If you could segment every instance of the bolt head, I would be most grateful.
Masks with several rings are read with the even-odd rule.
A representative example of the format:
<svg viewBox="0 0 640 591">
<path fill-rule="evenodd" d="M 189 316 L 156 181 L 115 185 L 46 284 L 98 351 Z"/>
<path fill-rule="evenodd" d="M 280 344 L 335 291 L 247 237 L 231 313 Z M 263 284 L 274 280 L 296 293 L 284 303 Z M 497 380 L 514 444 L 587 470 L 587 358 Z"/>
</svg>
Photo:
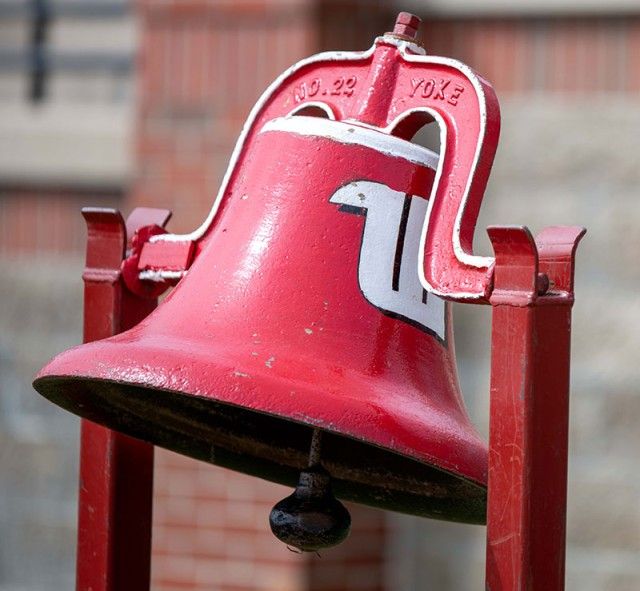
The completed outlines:
<svg viewBox="0 0 640 591">
<path fill-rule="evenodd" d="M 418 30 L 422 20 L 417 16 L 407 12 L 400 12 L 397 17 L 393 32 L 393 34 L 415 39 L 417 35 Z"/>
<path fill-rule="evenodd" d="M 416 29 L 418 28 L 421 23 L 421 19 L 417 16 L 408 12 L 400 12 L 397 17 L 396 24 L 408 25 Z"/>
</svg>

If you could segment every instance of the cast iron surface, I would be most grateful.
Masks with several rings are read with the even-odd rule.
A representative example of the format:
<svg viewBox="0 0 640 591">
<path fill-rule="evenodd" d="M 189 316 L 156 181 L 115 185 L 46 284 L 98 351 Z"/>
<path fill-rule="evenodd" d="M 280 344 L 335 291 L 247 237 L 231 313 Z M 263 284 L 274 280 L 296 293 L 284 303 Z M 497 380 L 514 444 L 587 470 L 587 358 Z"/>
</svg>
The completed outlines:
<svg viewBox="0 0 640 591">
<path fill-rule="evenodd" d="M 88 380 L 65 377 L 44 377 L 36 380 L 34 386 L 45 397 L 74 413 L 104 425 L 113 426 L 128 434 L 191 457 L 293 487 L 297 485 L 300 472 L 306 468 L 313 429 L 309 426 L 226 404 L 170 391 L 161 391 L 100 380 Z M 485 522 L 486 488 L 464 479 L 366 443 L 334 434 L 325 429 L 322 463 L 332 476 L 333 489 L 338 498 L 401 512 L 439 519 L 481 524 Z"/>
</svg>

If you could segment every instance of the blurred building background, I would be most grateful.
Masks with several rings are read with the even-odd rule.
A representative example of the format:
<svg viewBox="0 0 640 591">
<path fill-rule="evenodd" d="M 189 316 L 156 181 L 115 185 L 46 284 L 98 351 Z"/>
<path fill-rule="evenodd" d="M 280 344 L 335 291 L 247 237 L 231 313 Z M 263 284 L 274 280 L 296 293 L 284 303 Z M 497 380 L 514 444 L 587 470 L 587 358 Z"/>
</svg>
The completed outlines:
<svg viewBox="0 0 640 591">
<path fill-rule="evenodd" d="M 193 230 L 207 214 L 244 118 L 263 89 L 290 63 L 322 49 L 367 49 L 374 36 L 391 28 L 397 10 L 412 10 L 424 18 L 423 40 L 429 53 L 449 55 L 467 62 L 494 84 L 503 110 L 502 138 L 479 226 L 477 250 L 492 254 L 481 229 L 492 223 L 525 223 L 535 230 L 558 222 L 587 225 L 590 233 L 579 251 L 574 343 L 567 577 L 569 591 L 635 591 L 640 588 L 640 473 L 637 468 L 640 445 L 639 326 L 640 182 L 640 7 L 634 0 L 520 0 L 413 0 L 395 1 L 369 0 L 0 0 L 0 505 L 0 591 L 61 591 L 73 588 L 75 541 L 78 421 L 37 397 L 29 385 L 33 374 L 53 354 L 81 340 L 81 274 L 85 232 L 79 209 L 86 205 L 119 207 L 126 212 L 138 204 L 170 208 L 175 212 L 171 230 Z M 158 450 L 154 523 L 154 591 L 420 591 L 470 591 L 483 585 L 484 529 L 403 517 L 363 508 L 354 509 L 351 540 L 320 558 L 292 554 L 272 538 L 266 521 L 270 507 L 286 490 Z M 460 371 L 471 414 L 486 435 L 488 402 L 489 310 L 458 306 L 456 316 Z"/>
</svg>

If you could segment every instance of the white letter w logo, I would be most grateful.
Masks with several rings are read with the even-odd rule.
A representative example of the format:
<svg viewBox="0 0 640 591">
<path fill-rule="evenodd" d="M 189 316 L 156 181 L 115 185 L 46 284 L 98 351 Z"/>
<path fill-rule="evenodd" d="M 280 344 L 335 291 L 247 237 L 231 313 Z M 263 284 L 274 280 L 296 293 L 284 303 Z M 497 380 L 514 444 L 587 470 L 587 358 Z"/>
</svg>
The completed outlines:
<svg viewBox="0 0 640 591">
<path fill-rule="evenodd" d="M 421 231 L 425 221 L 428 202 L 423 197 L 406 195 L 379 183 L 367 181 L 359 181 L 343 186 L 330 198 L 330 202 L 341 205 L 341 210 L 365 216 L 365 223 L 361 246 L 358 274 L 359 286 L 365 298 L 372 304 L 388 314 L 434 334 L 445 340 L 445 301 L 425 291 L 420 282 L 418 272 L 418 253 Z"/>
</svg>

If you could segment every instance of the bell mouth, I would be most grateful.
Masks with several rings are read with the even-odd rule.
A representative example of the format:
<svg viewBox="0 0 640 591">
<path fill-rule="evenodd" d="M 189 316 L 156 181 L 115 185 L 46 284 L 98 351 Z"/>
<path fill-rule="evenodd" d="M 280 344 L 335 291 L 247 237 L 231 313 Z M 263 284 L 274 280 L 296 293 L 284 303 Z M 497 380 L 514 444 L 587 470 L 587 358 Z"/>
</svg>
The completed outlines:
<svg viewBox="0 0 640 591">
<path fill-rule="evenodd" d="M 444 520 L 480 524 L 486 523 L 486 488 L 463 477 L 354 438 L 333 432 L 324 425 L 307 424 L 203 397 L 165 389 L 151 388 L 117 381 L 83 377 L 47 375 L 36 379 L 33 384 L 37 391 L 49 400 L 81 417 L 183 455 L 292 487 L 296 485 L 300 471 L 306 466 L 313 429 L 320 427 L 325 434 L 323 438 L 322 464 L 331 475 L 335 494 L 342 499 L 393 511 Z"/>
</svg>

